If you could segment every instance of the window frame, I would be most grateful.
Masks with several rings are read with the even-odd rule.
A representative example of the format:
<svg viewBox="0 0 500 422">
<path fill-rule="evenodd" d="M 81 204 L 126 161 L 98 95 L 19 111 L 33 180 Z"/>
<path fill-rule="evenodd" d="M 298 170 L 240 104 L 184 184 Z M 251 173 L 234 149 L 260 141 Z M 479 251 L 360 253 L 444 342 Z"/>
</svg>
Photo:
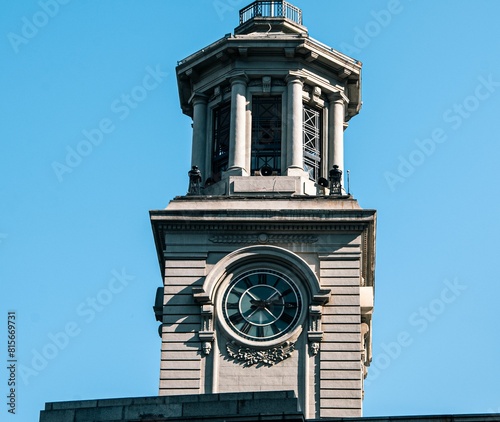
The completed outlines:
<svg viewBox="0 0 500 422">
<path fill-rule="evenodd" d="M 212 137 L 210 145 L 210 174 L 214 182 L 220 181 L 223 172 L 227 170 L 229 164 L 230 146 L 231 148 L 230 136 L 231 114 L 231 101 L 225 101 L 218 104 L 211 109 L 212 121 L 211 133 Z M 225 146 L 228 149 L 217 155 L 216 150 L 220 148 L 221 134 L 223 135 L 225 140 L 227 141 Z M 224 119 L 224 126 L 220 129 L 220 120 L 218 120 L 221 112 L 225 112 Z"/>
<path fill-rule="evenodd" d="M 250 109 L 251 113 L 250 136 L 249 143 L 250 141 L 250 175 L 257 175 L 265 167 L 270 167 L 272 175 L 281 175 L 284 159 L 283 143 L 284 128 L 285 130 L 283 117 L 284 113 L 283 106 L 284 104 L 283 93 L 278 93 L 271 95 L 263 95 L 259 93 L 252 93 Z M 262 106 L 267 102 L 275 109 L 271 111 L 269 118 L 266 116 L 262 117 L 257 115 L 256 106 Z M 256 142 L 256 134 L 260 132 L 272 138 L 268 144 L 275 144 L 274 147 L 267 150 L 268 155 L 266 155 L 265 142 Z M 262 154 L 257 154 L 257 146 L 261 147 Z M 264 126 L 269 122 L 270 126 Z M 262 127 L 257 127 L 262 123 Z M 276 115 L 272 116 L 273 111 Z"/>
<path fill-rule="evenodd" d="M 304 171 L 309 174 L 309 179 L 315 182 L 323 175 L 324 145 L 323 141 L 324 137 L 324 123 L 323 108 L 319 107 L 315 107 L 305 103 L 303 105 L 303 155 Z M 313 124 L 308 124 L 314 120 L 315 120 Z"/>
</svg>

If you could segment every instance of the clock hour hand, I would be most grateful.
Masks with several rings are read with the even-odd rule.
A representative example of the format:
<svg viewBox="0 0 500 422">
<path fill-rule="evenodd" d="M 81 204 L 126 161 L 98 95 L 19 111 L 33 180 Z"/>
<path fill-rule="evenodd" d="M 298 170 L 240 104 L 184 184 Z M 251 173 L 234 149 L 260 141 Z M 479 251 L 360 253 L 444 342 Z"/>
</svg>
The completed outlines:
<svg viewBox="0 0 500 422">
<path fill-rule="evenodd" d="M 266 308 L 267 304 L 265 300 L 257 299 L 251 299 L 250 302 L 252 305 L 260 309 Z"/>
</svg>

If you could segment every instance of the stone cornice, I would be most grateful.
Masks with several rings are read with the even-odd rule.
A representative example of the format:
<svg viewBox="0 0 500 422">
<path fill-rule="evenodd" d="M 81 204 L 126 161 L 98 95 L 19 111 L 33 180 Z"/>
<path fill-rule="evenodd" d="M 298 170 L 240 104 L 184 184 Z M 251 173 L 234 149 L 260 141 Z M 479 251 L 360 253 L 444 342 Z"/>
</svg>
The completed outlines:
<svg viewBox="0 0 500 422">
<path fill-rule="evenodd" d="M 255 209 L 238 210 L 226 209 L 221 203 L 219 209 L 203 209 L 198 202 L 196 209 L 189 209 L 186 202 L 184 209 L 151 211 L 151 221 L 155 237 L 160 244 L 164 246 L 164 237 L 166 233 L 182 232 L 191 233 L 197 232 L 210 234 L 209 240 L 213 243 L 243 243 L 250 244 L 269 243 L 312 243 L 317 235 L 331 232 L 364 233 L 363 242 L 364 249 L 368 249 L 375 239 L 375 211 L 358 209 L 347 210 L 329 209 Z M 371 273 L 370 263 L 366 262 L 365 273 Z M 158 251 L 159 257 L 163 254 L 163 247 Z"/>
<path fill-rule="evenodd" d="M 186 226 L 222 223 L 226 226 L 232 224 L 267 224 L 271 226 L 292 224 L 291 225 L 323 226 L 350 225 L 363 225 L 373 223 L 376 214 L 375 210 L 349 209 L 275 209 L 262 209 L 264 204 L 261 204 L 260 209 L 233 209 L 223 208 L 223 203 L 219 209 L 203 209 L 198 202 L 198 209 L 185 209 L 150 211 L 151 220 L 153 224 L 164 223 Z"/>
<path fill-rule="evenodd" d="M 183 197 L 173 201 L 175 205 L 174 209 L 150 211 L 152 225 L 160 267 L 163 268 L 166 234 L 204 235 L 212 245 L 257 245 L 314 244 L 320 236 L 335 233 L 352 233 L 361 235 L 361 247 L 365 256 L 361 270 L 367 286 L 374 285 L 376 221 L 376 214 L 375 210 L 328 208 L 336 202 L 312 198 L 305 200 L 279 200 L 257 201 L 253 198 L 224 199 L 216 200 L 212 198 L 187 200 Z M 235 206 L 248 207 L 247 209 L 230 209 Z M 280 209 L 269 209 L 275 205 L 280 206 Z"/>
</svg>

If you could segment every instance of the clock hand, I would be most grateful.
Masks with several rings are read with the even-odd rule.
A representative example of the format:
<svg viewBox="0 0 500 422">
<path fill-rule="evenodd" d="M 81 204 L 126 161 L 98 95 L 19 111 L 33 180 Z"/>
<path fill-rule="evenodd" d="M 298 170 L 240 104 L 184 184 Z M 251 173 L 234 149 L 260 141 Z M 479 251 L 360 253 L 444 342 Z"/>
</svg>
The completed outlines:
<svg viewBox="0 0 500 422">
<path fill-rule="evenodd" d="M 262 300 L 258 299 L 251 299 L 250 302 L 253 306 L 255 306 L 259 308 L 264 308 L 266 306 L 266 302 Z"/>
<path fill-rule="evenodd" d="M 267 303 L 271 303 L 272 301 L 271 299 L 278 294 L 280 293 L 276 291 L 272 293 L 265 301 Z"/>
<path fill-rule="evenodd" d="M 256 300 L 254 301 L 258 301 L 261 300 L 254 295 L 248 290 L 244 293 L 251 297 L 251 299 Z"/>
<path fill-rule="evenodd" d="M 271 297 L 266 300 L 265 301 L 265 306 L 284 306 L 283 298 L 280 296 L 275 298 L 271 300 L 271 299 L 274 295 L 274 293 Z"/>
<path fill-rule="evenodd" d="M 297 304 L 293 303 L 274 302 L 273 302 L 272 305 L 277 306 L 281 306 L 287 308 L 296 308 L 297 306 Z"/>
<path fill-rule="evenodd" d="M 275 319 L 276 319 L 277 316 L 272 313 L 271 310 L 270 310 L 266 307 L 264 307 L 263 310 L 266 311 L 269 315 Z"/>
<path fill-rule="evenodd" d="M 255 313 L 261 309 L 263 308 L 257 307 L 249 314 L 245 316 L 247 317 L 244 319 L 252 317 Z"/>
</svg>

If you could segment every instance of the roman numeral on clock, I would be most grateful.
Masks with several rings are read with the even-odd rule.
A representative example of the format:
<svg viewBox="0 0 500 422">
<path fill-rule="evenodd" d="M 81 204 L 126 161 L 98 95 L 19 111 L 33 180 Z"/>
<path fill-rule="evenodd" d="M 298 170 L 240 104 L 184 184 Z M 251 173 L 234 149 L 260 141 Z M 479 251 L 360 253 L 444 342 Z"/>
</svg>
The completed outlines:
<svg viewBox="0 0 500 422">
<path fill-rule="evenodd" d="M 265 336 L 264 327 L 262 326 L 257 326 L 257 336 L 259 337 L 263 337 Z"/>
<path fill-rule="evenodd" d="M 251 281 L 249 277 L 245 277 L 242 281 L 244 282 L 247 288 L 249 288 L 253 286 L 253 283 Z"/>
<path fill-rule="evenodd" d="M 240 331 L 245 334 L 248 334 L 251 328 L 252 328 L 252 324 L 248 323 L 250 322 L 245 322 L 245 324 L 241 327 Z"/>
<path fill-rule="evenodd" d="M 229 320 L 234 324 L 238 324 L 239 323 L 243 320 L 243 316 L 239 313 L 232 314 L 234 315 L 229 316 Z"/>
<path fill-rule="evenodd" d="M 288 324 L 289 324 L 293 321 L 294 317 L 290 315 L 285 312 L 283 312 L 279 319 L 280 320 Z"/>
<path fill-rule="evenodd" d="M 273 324 L 271 325 L 270 325 L 272 332 L 273 336 L 274 335 L 278 334 L 281 330 L 275 325 L 277 324 Z"/>
</svg>

